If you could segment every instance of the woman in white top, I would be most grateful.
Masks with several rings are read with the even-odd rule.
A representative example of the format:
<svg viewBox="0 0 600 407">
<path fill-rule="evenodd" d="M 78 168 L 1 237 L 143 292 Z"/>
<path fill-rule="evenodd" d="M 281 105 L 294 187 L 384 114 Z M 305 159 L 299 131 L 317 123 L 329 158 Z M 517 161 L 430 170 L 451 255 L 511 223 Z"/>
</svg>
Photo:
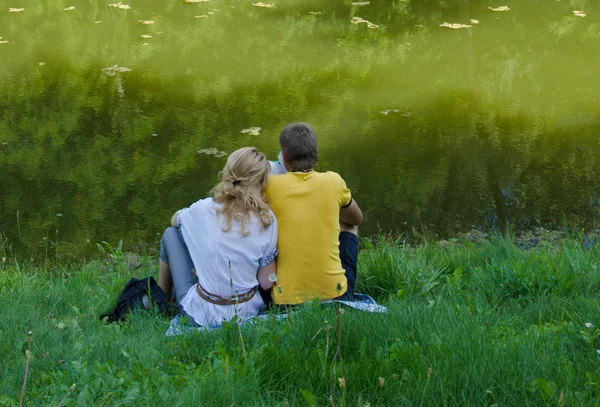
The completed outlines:
<svg viewBox="0 0 600 407">
<path fill-rule="evenodd" d="M 266 201 L 263 193 L 267 183 L 270 166 L 265 156 L 254 148 L 246 147 L 233 152 L 228 158 L 221 175 L 221 181 L 213 190 L 213 197 L 199 200 L 191 206 L 175 213 L 171 220 L 171 227 L 166 230 L 161 241 L 159 285 L 170 299 L 173 293 L 181 311 L 199 326 L 218 326 L 236 316 L 240 319 L 256 316 L 264 303 L 256 288 L 259 284 L 265 290 L 271 289 L 276 272 L 277 238 L 277 222 Z"/>
</svg>

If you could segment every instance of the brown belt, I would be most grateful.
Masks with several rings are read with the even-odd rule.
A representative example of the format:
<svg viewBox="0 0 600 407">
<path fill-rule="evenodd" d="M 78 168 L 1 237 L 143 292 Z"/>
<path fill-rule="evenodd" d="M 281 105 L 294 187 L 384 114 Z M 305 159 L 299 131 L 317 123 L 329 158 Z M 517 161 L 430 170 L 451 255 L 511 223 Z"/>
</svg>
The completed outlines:
<svg viewBox="0 0 600 407">
<path fill-rule="evenodd" d="M 218 295 L 209 292 L 200 285 L 200 283 L 196 283 L 196 290 L 200 297 L 206 301 L 213 304 L 220 305 L 234 305 L 244 303 L 250 301 L 254 296 L 256 294 L 257 288 L 256 286 L 244 293 L 224 298 Z"/>
</svg>

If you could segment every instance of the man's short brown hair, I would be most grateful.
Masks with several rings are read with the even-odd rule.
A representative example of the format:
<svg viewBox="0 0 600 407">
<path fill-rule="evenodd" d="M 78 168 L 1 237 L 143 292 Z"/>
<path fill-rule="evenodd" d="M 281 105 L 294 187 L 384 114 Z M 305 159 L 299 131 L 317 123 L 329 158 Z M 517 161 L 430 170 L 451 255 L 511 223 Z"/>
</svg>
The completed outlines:
<svg viewBox="0 0 600 407">
<path fill-rule="evenodd" d="M 279 140 L 281 147 L 286 157 L 286 161 L 293 171 L 307 171 L 311 170 L 315 167 L 318 160 L 318 151 L 316 134 L 311 126 L 306 123 L 298 122 L 287 125 L 281 132 Z"/>
</svg>

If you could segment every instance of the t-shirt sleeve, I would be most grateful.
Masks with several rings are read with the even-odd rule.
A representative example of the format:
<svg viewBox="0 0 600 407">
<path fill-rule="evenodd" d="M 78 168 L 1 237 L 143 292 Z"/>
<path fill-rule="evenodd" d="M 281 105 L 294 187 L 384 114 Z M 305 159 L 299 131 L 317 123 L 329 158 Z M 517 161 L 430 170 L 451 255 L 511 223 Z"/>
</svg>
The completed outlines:
<svg viewBox="0 0 600 407">
<path fill-rule="evenodd" d="M 177 216 L 177 225 L 180 229 L 184 223 L 193 222 L 193 219 L 199 219 L 202 211 L 203 201 L 205 200 L 199 200 L 193 204 L 189 207 L 184 208 L 178 211 Z"/>
<path fill-rule="evenodd" d="M 352 197 L 351 192 L 348 188 L 345 182 L 341 176 L 339 178 L 339 198 L 338 196 L 339 203 L 341 208 L 347 207 L 351 204 L 352 200 Z"/>
<path fill-rule="evenodd" d="M 267 235 L 269 239 L 263 247 L 263 256 L 259 260 L 259 268 L 265 267 L 274 261 L 278 254 L 277 246 L 278 226 L 276 218 L 272 214 L 273 218 L 273 222 L 269 228 Z"/>
</svg>

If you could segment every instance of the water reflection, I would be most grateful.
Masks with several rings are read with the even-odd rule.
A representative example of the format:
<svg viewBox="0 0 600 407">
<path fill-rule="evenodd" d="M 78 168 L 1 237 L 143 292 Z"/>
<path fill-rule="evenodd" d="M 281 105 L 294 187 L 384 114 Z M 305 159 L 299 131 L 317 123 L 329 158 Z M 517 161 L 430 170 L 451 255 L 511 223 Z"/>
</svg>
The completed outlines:
<svg viewBox="0 0 600 407">
<path fill-rule="evenodd" d="M 273 8 L 214 1 L 191 4 L 175 1 L 124 8 L 97 2 L 64 12 L 64 8 L 35 3 L 18 13 L 0 12 L 0 36 L 11 40 L 0 48 L 0 229 L 26 253 L 43 253 L 48 240 L 66 242 L 58 253 L 81 254 L 101 240 L 153 246 L 173 211 L 207 194 L 229 151 L 252 144 L 276 158 L 278 133 L 285 124 L 298 120 L 312 122 L 320 137 L 320 170 L 336 170 L 346 178 L 366 214 L 365 233 L 425 229 L 443 234 L 485 225 L 500 225 L 510 218 L 520 226 L 560 224 L 564 219 L 591 224 L 600 217 L 600 147 L 598 23 L 599 6 L 586 6 L 584 19 L 569 4 L 523 1 L 506 12 L 488 11 L 488 2 L 400 2 L 358 5 L 320 1 L 285 2 Z M 439 27 L 442 23 L 473 25 L 455 30 Z"/>
</svg>

